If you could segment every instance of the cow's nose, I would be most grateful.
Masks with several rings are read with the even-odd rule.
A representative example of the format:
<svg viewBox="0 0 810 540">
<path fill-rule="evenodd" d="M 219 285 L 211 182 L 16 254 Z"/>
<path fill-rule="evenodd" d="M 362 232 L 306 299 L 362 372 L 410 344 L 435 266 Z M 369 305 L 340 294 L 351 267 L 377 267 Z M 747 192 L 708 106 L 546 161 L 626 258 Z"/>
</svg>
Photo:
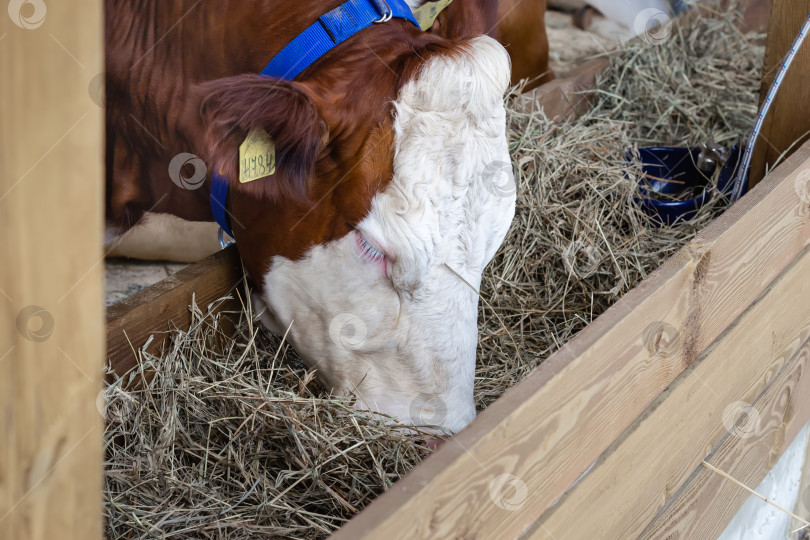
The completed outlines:
<svg viewBox="0 0 810 540">
<path fill-rule="evenodd" d="M 434 452 L 440 448 L 446 441 L 443 439 L 431 437 L 426 437 L 425 442 L 428 449 L 432 452 Z"/>
</svg>

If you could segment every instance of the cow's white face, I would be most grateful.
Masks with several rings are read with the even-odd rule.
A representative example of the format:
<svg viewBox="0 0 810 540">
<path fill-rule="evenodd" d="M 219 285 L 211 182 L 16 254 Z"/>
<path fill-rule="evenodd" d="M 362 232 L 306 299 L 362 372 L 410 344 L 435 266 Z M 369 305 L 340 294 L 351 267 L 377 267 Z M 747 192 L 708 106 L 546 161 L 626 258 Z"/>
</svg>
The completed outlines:
<svg viewBox="0 0 810 540">
<path fill-rule="evenodd" d="M 357 395 L 359 406 L 391 415 L 407 423 L 437 425 L 456 432 L 474 419 L 473 387 L 477 338 L 477 294 L 483 270 L 501 244 L 514 215 L 515 192 L 507 146 L 503 97 L 511 73 L 506 51 L 491 38 L 474 38 L 467 54 L 454 57 L 435 56 L 427 62 L 417 79 L 404 86 L 396 103 L 394 176 L 388 187 L 373 198 L 370 211 L 353 232 L 331 243 L 314 247 L 304 258 L 294 261 L 276 256 L 265 278 L 264 321 L 274 332 L 283 333 L 290 327 L 289 339 L 310 367 L 316 369 L 333 392 Z"/>
</svg>

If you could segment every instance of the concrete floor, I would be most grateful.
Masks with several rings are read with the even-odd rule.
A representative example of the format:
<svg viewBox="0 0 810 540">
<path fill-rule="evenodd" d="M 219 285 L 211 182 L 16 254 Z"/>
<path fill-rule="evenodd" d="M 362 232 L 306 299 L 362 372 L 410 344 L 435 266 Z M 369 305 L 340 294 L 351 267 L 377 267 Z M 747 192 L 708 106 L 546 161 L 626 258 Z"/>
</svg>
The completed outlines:
<svg viewBox="0 0 810 540">
<path fill-rule="evenodd" d="M 186 267 L 188 264 L 181 263 L 146 261 L 142 261 L 131 259 L 117 258 L 105 260 L 105 275 L 106 305 L 110 306 L 138 292 L 151 285 L 160 281 Z"/>
</svg>

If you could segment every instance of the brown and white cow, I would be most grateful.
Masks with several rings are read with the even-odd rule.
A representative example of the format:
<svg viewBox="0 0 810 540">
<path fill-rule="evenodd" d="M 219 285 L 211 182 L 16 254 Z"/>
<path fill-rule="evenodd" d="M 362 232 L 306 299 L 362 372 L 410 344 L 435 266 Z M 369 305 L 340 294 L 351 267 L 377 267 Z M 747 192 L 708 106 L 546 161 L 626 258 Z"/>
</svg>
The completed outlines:
<svg viewBox="0 0 810 540">
<path fill-rule="evenodd" d="M 255 288 L 256 303 L 265 308 L 261 320 L 276 333 L 289 329 L 289 339 L 310 368 L 316 368 L 325 386 L 337 393 L 354 393 L 362 406 L 396 416 L 406 423 L 427 420 L 456 432 L 476 416 L 472 397 L 477 339 L 477 290 L 483 271 L 504 238 L 514 214 L 515 192 L 509 165 L 503 96 L 511 77 L 508 53 L 497 41 L 456 21 L 452 38 L 426 32 L 399 18 L 373 25 L 340 44 L 291 81 L 257 76 L 268 61 L 302 30 L 342 0 L 321 0 L 301 3 L 276 0 L 106 0 L 107 215 L 109 239 L 115 238 L 145 217 L 167 215 L 193 222 L 211 222 L 208 178 L 217 170 L 230 182 L 228 211 L 240 254 Z M 253 128 L 263 128 L 276 144 L 276 174 L 244 185 L 237 180 L 239 147 Z M 208 172 L 205 182 L 177 185 L 167 173 L 178 155 L 200 156 L 189 164 Z"/>
</svg>

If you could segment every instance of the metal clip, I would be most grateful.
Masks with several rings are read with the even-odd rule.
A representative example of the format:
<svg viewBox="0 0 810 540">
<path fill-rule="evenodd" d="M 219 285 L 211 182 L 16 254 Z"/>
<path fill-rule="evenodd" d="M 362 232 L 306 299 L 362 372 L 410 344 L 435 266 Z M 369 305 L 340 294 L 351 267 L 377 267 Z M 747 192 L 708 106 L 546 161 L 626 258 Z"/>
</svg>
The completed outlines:
<svg viewBox="0 0 810 540">
<path fill-rule="evenodd" d="M 700 150 L 696 164 L 698 169 L 704 173 L 711 175 L 721 163 L 725 161 L 726 151 L 721 145 L 711 141 L 701 143 Z"/>
<path fill-rule="evenodd" d="M 234 244 L 236 240 L 226 240 L 224 230 L 220 227 L 218 231 L 218 238 L 221 249 L 224 249 L 230 245 Z"/>
<path fill-rule="evenodd" d="M 386 0 L 375 0 L 374 3 L 377 11 L 383 13 L 380 19 L 374 21 L 374 24 L 383 23 L 390 21 L 393 17 L 393 12 Z"/>
</svg>

